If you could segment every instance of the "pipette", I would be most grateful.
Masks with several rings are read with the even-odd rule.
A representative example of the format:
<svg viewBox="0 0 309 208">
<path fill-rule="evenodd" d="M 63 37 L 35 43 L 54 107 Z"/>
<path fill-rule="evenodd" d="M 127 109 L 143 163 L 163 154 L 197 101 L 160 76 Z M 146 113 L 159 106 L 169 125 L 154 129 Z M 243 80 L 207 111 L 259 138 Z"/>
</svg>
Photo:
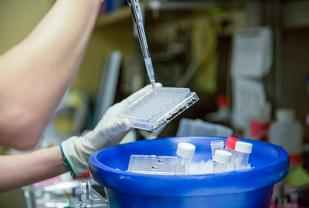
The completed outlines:
<svg viewBox="0 0 309 208">
<path fill-rule="evenodd" d="M 153 89 L 155 92 L 155 78 L 153 66 L 148 47 L 147 40 L 144 28 L 143 18 L 140 6 L 140 4 L 139 0 L 128 0 L 129 5 L 130 5 L 134 22 L 138 33 L 138 37 L 141 48 L 143 55 L 146 68 L 149 79 Z"/>
</svg>

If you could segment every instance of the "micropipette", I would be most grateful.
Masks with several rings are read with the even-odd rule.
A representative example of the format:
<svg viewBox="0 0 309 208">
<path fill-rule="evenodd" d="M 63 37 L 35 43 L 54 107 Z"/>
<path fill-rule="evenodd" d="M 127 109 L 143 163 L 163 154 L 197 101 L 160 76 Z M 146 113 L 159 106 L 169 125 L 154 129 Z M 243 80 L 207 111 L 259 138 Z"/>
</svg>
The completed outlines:
<svg viewBox="0 0 309 208">
<path fill-rule="evenodd" d="M 148 47 L 147 40 L 144 28 L 142 12 L 141 11 L 139 0 L 128 0 L 129 5 L 130 5 L 134 22 L 138 33 L 138 37 L 143 55 L 146 68 L 149 79 L 153 89 L 155 92 L 155 78 L 153 66 Z"/>
</svg>

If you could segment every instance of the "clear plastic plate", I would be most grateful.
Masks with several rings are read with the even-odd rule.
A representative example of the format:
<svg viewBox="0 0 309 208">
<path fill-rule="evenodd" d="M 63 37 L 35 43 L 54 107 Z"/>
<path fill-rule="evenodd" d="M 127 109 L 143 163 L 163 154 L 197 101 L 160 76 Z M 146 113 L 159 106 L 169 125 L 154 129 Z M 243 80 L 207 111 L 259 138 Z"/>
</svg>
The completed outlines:
<svg viewBox="0 0 309 208">
<path fill-rule="evenodd" d="M 168 175 L 172 175 L 176 174 L 177 163 L 178 161 L 177 157 L 173 156 L 165 156 L 145 155 L 131 155 L 130 158 L 128 169 L 129 172 L 139 173 L 146 174 L 155 174 Z"/>
<path fill-rule="evenodd" d="M 126 118 L 130 120 L 132 124 L 132 128 L 142 129 L 143 130 L 154 131 L 164 126 L 200 99 L 195 92 L 191 92 L 189 88 L 176 88 L 160 87 L 156 88 L 156 92 L 151 91 L 146 94 L 142 96 L 130 105 L 121 115 L 121 116 Z"/>
</svg>

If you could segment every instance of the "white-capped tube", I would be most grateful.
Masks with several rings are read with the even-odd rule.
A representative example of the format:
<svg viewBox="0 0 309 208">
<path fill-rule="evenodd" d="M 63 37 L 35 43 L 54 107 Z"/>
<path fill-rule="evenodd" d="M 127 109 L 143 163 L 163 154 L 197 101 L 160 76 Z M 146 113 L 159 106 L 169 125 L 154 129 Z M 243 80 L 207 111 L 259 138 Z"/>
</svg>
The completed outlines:
<svg viewBox="0 0 309 208">
<path fill-rule="evenodd" d="M 235 169 L 238 170 L 249 168 L 249 157 L 252 151 L 252 144 L 250 143 L 243 142 L 237 141 L 235 147 L 235 157 L 234 161 L 235 165 Z"/>
<path fill-rule="evenodd" d="M 176 173 L 179 174 L 189 174 L 190 170 L 190 166 L 195 153 L 196 148 L 193 144 L 187 143 L 179 143 L 177 147 L 177 151 L 176 152 L 178 159 L 176 170 Z"/>
<path fill-rule="evenodd" d="M 231 161 L 232 153 L 229 152 L 224 150 L 216 150 L 215 153 L 213 162 L 214 166 L 214 172 L 216 173 L 225 172 L 227 171 L 227 167 L 228 165 Z"/>
</svg>

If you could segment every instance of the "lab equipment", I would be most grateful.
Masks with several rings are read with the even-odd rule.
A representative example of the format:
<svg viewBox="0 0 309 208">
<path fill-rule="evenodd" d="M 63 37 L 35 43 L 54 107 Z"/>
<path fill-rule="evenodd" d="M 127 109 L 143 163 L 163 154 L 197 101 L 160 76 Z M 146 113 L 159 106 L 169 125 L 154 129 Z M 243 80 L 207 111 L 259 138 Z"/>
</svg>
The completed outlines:
<svg viewBox="0 0 309 208">
<path fill-rule="evenodd" d="M 213 207 L 228 208 L 264 208 L 269 207 L 274 184 L 282 180 L 286 175 L 288 171 L 288 157 L 286 152 L 282 148 L 272 144 L 253 140 L 242 139 L 242 141 L 253 143 L 254 149 L 250 157 L 250 163 L 256 167 L 248 170 L 227 172 L 222 174 L 202 175 L 148 175 L 131 173 L 127 171 L 128 163 L 129 159 L 132 154 L 155 155 L 174 155 L 177 148 L 177 144 L 181 142 L 189 142 L 196 146 L 197 150 L 193 161 L 200 161 L 211 157 L 210 142 L 218 138 L 200 137 L 179 137 L 177 138 L 168 138 L 135 142 L 128 144 L 105 148 L 97 152 L 91 156 L 89 162 L 91 174 L 98 183 L 105 187 L 107 197 L 111 207 L 124 208 L 132 207 L 137 208 L 145 208 L 145 206 L 152 208 L 172 208 L 170 207 L 195 208 Z"/>
<path fill-rule="evenodd" d="M 212 157 L 213 160 L 214 158 L 214 157 L 216 150 L 223 150 L 224 148 L 224 141 L 222 140 L 215 140 L 210 142 Z"/>
<path fill-rule="evenodd" d="M 237 76 L 233 76 L 232 81 L 233 106 L 232 111 L 232 122 L 236 128 L 241 129 L 245 132 L 249 132 L 248 129 L 250 121 L 255 118 L 261 115 L 265 114 L 266 118 L 267 114 L 265 109 L 269 108 L 270 104 L 267 99 L 266 87 L 265 87 L 263 82 L 253 79 L 247 77 Z"/>
<path fill-rule="evenodd" d="M 192 119 L 182 118 L 180 122 L 177 132 L 177 136 L 185 137 L 192 136 L 205 136 L 205 135 L 209 136 L 218 137 L 222 137 L 231 136 L 233 133 L 232 129 L 222 125 L 206 122 L 200 119 Z"/>
<path fill-rule="evenodd" d="M 226 172 L 227 170 L 228 165 L 231 161 L 232 153 L 229 152 L 224 150 L 216 150 L 213 161 L 214 167 L 214 173 L 217 173 Z"/>
<path fill-rule="evenodd" d="M 253 144 L 249 143 L 238 141 L 237 143 L 236 141 L 235 152 L 235 153 L 233 157 L 235 157 L 234 161 L 235 167 L 236 170 L 240 170 L 250 168 L 250 164 L 248 163 L 249 159 L 249 156 L 252 152 L 252 145 Z"/>
<path fill-rule="evenodd" d="M 107 200 L 104 198 L 92 188 L 92 184 L 90 180 L 86 181 L 82 181 L 80 185 L 80 190 L 78 190 L 80 193 L 80 198 L 78 199 L 72 198 L 74 199 L 70 199 L 69 203 L 70 204 L 64 208 L 109 208 L 109 206 Z"/>
<path fill-rule="evenodd" d="M 123 117 L 129 120 L 132 128 L 136 128 L 151 131 L 157 130 L 165 125 L 181 113 L 187 109 L 195 103 L 199 99 L 195 92 L 191 92 L 189 88 L 179 88 L 157 87 L 155 92 L 151 90 L 146 92 L 146 93 L 135 100 L 135 102 L 131 103 L 120 113 L 120 117 Z"/>
<path fill-rule="evenodd" d="M 123 60 L 123 56 L 121 52 L 119 51 L 112 51 L 107 58 L 104 66 L 102 72 L 99 89 L 98 90 L 97 97 L 95 105 L 94 121 L 94 125 L 98 124 L 98 123 L 102 117 L 109 107 L 110 107 L 114 104 L 116 93 L 119 77 L 121 67 Z"/>
<path fill-rule="evenodd" d="M 234 152 L 236 143 L 238 141 L 240 141 L 236 138 L 232 137 L 228 137 L 225 144 L 225 149 L 226 151 L 230 151 L 232 153 Z"/>
<path fill-rule="evenodd" d="M 178 158 L 175 156 L 166 156 L 146 155 L 131 155 L 128 167 L 128 171 L 135 173 L 148 174 L 169 175 L 175 175 L 178 161 Z"/>
<path fill-rule="evenodd" d="M 194 156 L 196 148 L 194 145 L 189 143 L 184 142 L 178 144 L 176 153 L 178 157 L 177 167 L 176 172 L 178 174 L 189 174 L 190 172 L 190 167 L 192 159 Z"/>
<path fill-rule="evenodd" d="M 180 174 L 189 174 L 190 170 L 191 161 L 195 153 L 195 146 L 189 143 L 179 143 L 177 147 L 177 151 L 176 152 L 177 156 L 167 156 L 145 155 L 131 155 L 128 167 L 128 171 L 131 172 L 145 174 L 171 175 Z"/>
<path fill-rule="evenodd" d="M 235 146 L 237 141 L 240 141 L 236 138 L 232 137 L 228 137 L 225 144 L 225 150 L 231 152 L 232 154 L 231 162 L 228 165 L 227 169 L 230 171 L 235 169 Z"/>
<path fill-rule="evenodd" d="M 275 144 L 281 146 L 286 149 L 289 154 L 291 164 L 296 165 L 300 163 L 302 152 L 302 147 L 303 131 L 300 122 L 295 119 L 295 112 L 291 109 L 279 109 L 276 113 L 276 117 L 277 117 L 276 121 L 271 125 L 269 133 L 270 141 L 270 142 Z"/>
<path fill-rule="evenodd" d="M 95 208 L 93 207 L 102 208 L 109 208 L 107 199 L 105 197 L 104 193 L 104 189 L 92 180 L 84 180 L 76 179 L 72 180 L 69 173 L 64 175 L 59 176 L 25 187 L 23 187 L 26 207 L 21 204 L 18 206 L 3 206 L 6 207 L 15 207 L 38 208 Z M 14 200 L 19 199 L 18 197 L 14 197 Z M 13 197 L 8 197 L 11 199 Z"/>
<path fill-rule="evenodd" d="M 233 46 L 232 53 L 231 70 L 232 76 L 239 76 L 253 78 L 258 79 L 263 77 L 268 74 L 269 74 L 271 67 L 273 59 L 272 54 L 273 48 L 272 31 L 270 27 L 253 27 L 235 31 L 233 37 Z"/>
<path fill-rule="evenodd" d="M 154 91 L 156 90 L 155 85 L 155 78 L 153 66 L 149 51 L 148 46 L 146 35 L 144 27 L 143 14 L 142 14 L 139 0 L 128 0 L 129 5 L 130 5 L 134 22 L 137 30 L 138 36 L 139 41 L 143 55 L 146 68 L 149 79 Z"/>
<path fill-rule="evenodd" d="M 146 36 L 144 27 L 143 14 L 142 14 L 139 0 L 128 0 L 132 13 L 133 18 L 137 31 L 139 41 L 143 55 L 144 60 L 148 76 L 153 89 L 152 93 L 144 96 L 139 101 L 128 107 L 128 111 L 124 112 L 124 117 L 127 117 L 132 123 L 132 127 L 141 129 L 145 130 L 154 131 L 162 127 L 171 120 L 188 108 L 198 100 L 197 94 L 192 92 L 188 89 L 184 88 L 156 88 L 155 81 L 155 76 L 152 61 L 150 55 Z"/>
</svg>

